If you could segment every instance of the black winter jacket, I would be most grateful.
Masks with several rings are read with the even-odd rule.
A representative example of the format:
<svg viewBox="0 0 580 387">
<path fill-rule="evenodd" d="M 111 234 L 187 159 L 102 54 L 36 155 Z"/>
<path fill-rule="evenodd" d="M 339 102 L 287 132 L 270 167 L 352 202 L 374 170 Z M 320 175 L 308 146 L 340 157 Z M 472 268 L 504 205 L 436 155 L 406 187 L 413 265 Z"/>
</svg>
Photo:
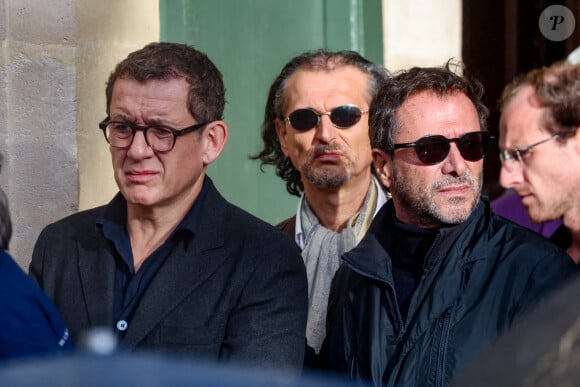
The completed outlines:
<svg viewBox="0 0 580 387">
<path fill-rule="evenodd" d="M 358 246 L 343 256 L 344 263 L 335 276 L 331 292 L 327 322 L 327 337 L 323 351 L 326 367 L 347 374 L 353 379 L 370 380 L 376 385 L 417 386 L 441 386 L 449 384 L 454 376 L 475 354 L 509 328 L 515 318 L 521 315 L 541 298 L 577 272 L 575 265 L 565 252 L 532 232 L 492 214 L 488 200 L 483 197 L 472 215 L 460 225 L 440 229 L 426 259 L 422 278 L 412 297 L 407 319 L 403 321 L 398 306 L 394 289 L 390 256 L 383 246 L 384 238 L 392 238 L 393 202 L 386 203 L 375 218 L 368 233 Z"/>
</svg>

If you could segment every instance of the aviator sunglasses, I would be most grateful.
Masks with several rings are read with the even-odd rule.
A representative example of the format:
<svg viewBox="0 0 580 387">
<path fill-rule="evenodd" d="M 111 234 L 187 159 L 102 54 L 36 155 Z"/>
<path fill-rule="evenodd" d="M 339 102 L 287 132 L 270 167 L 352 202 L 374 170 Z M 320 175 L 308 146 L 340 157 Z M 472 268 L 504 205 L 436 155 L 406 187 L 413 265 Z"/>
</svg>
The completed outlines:
<svg viewBox="0 0 580 387">
<path fill-rule="evenodd" d="M 450 143 L 455 142 L 461 155 L 465 160 L 474 162 L 480 160 L 487 154 L 490 143 L 494 138 L 487 132 L 477 132 L 470 132 L 463 135 L 461 137 L 449 139 L 441 135 L 425 136 L 414 142 L 395 144 L 393 148 L 388 150 L 389 151 L 400 148 L 414 148 L 418 158 L 423 164 L 434 165 L 440 163 L 446 158 L 450 150 Z"/>
<path fill-rule="evenodd" d="M 352 127 L 359 122 L 363 114 L 368 113 L 353 105 L 343 105 L 334 108 L 330 111 L 326 112 L 320 112 L 311 108 L 306 108 L 298 109 L 289 114 L 285 119 L 293 128 L 299 131 L 307 131 L 319 125 L 322 115 L 328 115 L 333 125 L 334 126 L 341 129 Z"/>
</svg>

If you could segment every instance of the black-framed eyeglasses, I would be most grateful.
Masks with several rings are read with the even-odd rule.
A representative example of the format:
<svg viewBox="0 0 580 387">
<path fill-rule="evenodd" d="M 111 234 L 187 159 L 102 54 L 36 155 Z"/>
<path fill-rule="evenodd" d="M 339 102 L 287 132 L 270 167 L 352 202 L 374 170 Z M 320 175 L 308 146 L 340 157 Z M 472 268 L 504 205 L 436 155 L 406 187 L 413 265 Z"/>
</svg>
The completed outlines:
<svg viewBox="0 0 580 387">
<path fill-rule="evenodd" d="M 167 152 L 172 150 L 175 144 L 177 137 L 190 133 L 199 129 L 208 124 L 206 123 L 201 123 L 190 126 L 183 129 L 179 130 L 163 125 L 158 125 L 140 126 L 130 122 L 116 121 L 112 121 L 108 117 L 99 123 L 99 128 L 102 130 L 107 141 L 112 147 L 119 148 L 129 148 L 133 141 L 136 132 L 142 130 L 147 144 L 153 150 L 159 152 Z"/>
<path fill-rule="evenodd" d="M 506 168 L 508 172 L 512 172 L 514 169 L 514 165 L 517 160 L 519 166 L 522 167 L 525 156 L 534 148 L 540 145 L 548 142 L 559 137 L 559 134 L 555 134 L 550 137 L 522 148 L 509 148 L 504 150 L 500 152 L 499 156 L 501 164 Z"/>
<path fill-rule="evenodd" d="M 367 113 L 369 111 L 365 111 L 354 105 L 341 105 L 327 112 L 321 112 L 311 108 L 306 108 L 298 109 L 289 114 L 285 119 L 293 128 L 299 131 L 307 131 L 319 125 L 322 115 L 328 115 L 333 125 L 338 128 L 343 129 L 351 127 L 359 122 L 363 114 Z"/>
<path fill-rule="evenodd" d="M 487 154 L 491 142 L 494 138 L 487 132 L 477 131 L 479 132 L 470 132 L 465 134 L 460 137 L 450 139 L 440 135 L 425 136 L 414 142 L 395 144 L 393 148 L 387 151 L 402 148 L 414 148 L 418 158 L 423 163 L 429 165 L 434 165 L 444 161 L 450 150 L 450 143 L 455 142 L 461 155 L 465 160 L 474 162 L 482 159 Z"/>
</svg>

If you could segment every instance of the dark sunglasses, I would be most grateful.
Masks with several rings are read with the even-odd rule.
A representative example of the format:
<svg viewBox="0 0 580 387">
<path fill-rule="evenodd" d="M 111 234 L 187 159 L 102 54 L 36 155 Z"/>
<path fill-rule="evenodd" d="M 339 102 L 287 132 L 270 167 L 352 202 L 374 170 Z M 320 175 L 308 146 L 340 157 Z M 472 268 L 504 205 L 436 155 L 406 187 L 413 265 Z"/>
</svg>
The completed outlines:
<svg viewBox="0 0 580 387">
<path fill-rule="evenodd" d="M 487 132 L 480 131 L 467 133 L 458 138 L 449 139 L 441 135 L 425 136 L 414 142 L 395 144 L 392 150 L 400 148 L 414 148 L 418 158 L 423 164 L 434 165 L 440 163 L 447 157 L 450 149 L 450 143 L 455 142 L 461 155 L 465 160 L 474 162 L 482 159 L 487 153 L 491 142 L 494 138 Z"/>
<path fill-rule="evenodd" d="M 363 114 L 368 113 L 353 105 L 341 105 L 327 112 L 320 112 L 311 108 L 298 109 L 289 114 L 285 119 L 293 128 L 299 131 L 307 131 L 319 125 L 320 121 L 322 115 L 328 115 L 333 125 L 334 126 L 342 129 L 351 127 L 359 122 Z"/>
</svg>

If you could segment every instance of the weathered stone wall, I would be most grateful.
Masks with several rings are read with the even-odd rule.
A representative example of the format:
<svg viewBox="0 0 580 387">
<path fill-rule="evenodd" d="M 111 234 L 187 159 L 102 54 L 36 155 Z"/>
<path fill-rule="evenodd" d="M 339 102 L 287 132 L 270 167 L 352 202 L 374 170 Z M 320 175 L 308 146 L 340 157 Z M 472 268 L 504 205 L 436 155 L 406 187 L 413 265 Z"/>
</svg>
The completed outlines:
<svg viewBox="0 0 580 387">
<path fill-rule="evenodd" d="M 0 151 L 5 157 L 0 178 L 0 184 L 9 197 L 14 230 L 10 252 L 23 268 L 27 268 L 36 238 L 44 226 L 78 210 L 105 203 L 116 191 L 111 171 L 108 148 L 96 124 L 105 116 L 104 84 L 114 65 L 131 51 L 159 38 L 159 23 L 158 2 L 154 0 L 126 0 L 74 1 L 0 0 Z"/>
</svg>

